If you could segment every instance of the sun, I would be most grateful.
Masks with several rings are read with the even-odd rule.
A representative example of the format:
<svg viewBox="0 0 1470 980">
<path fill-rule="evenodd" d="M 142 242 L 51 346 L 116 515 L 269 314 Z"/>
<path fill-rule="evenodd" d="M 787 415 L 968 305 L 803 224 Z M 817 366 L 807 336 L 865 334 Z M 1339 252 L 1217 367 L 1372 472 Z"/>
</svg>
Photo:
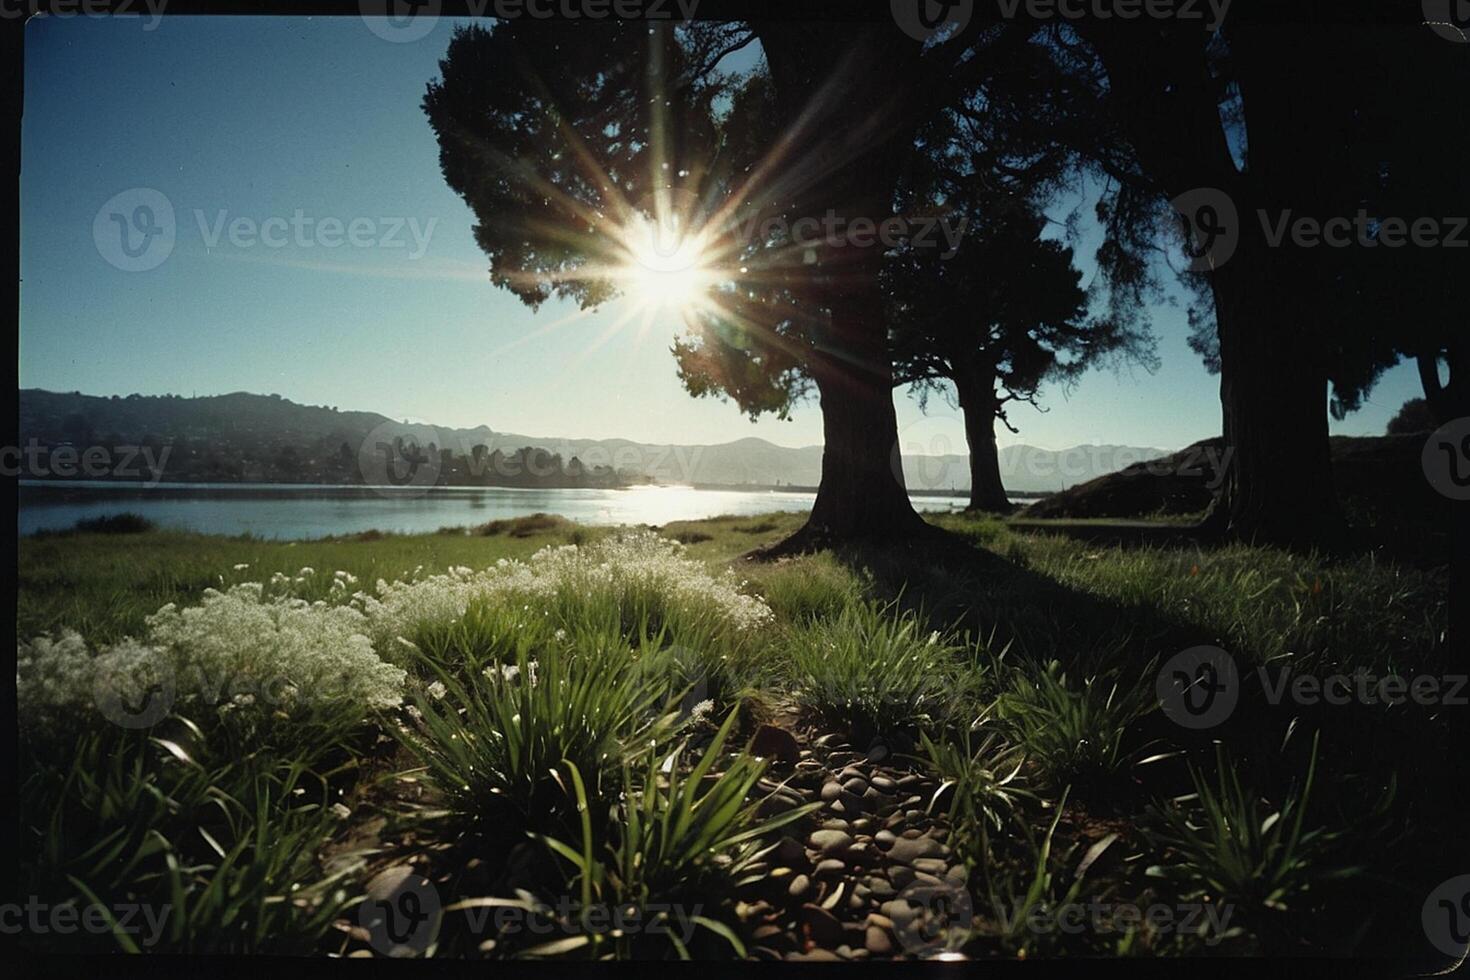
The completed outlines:
<svg viewBox="0 0 1470 980">
<path fill-rule="evenodd" d="M 623 271 L 630 295 L 642 307 L 670 309 L 683 312 L 699 308 L 708 302 L 708 292 L 717 279 L 701 235 L 683 232 L 674 221 L 643 220 L 630 230 L 627 240 L 627 260 Z"/>
</svg>

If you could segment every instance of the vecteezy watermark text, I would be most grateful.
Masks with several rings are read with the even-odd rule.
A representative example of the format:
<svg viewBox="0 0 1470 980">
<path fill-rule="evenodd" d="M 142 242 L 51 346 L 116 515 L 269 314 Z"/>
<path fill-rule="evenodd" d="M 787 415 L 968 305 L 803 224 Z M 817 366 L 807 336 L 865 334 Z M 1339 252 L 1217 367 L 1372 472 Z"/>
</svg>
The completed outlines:
<svg viewBox="0 0 1470 980">
<path fill-rule="evenodd" d="M 172 449 L 171 445 L 163 445 L 155 452 L 154 447 L 130 445 L 77 447 L 69 444 L 49 446 L 32 437 L 24 446 L 0 446 L 0 476 L 42 479 L 113 479 L 136 480 L 145 476 L 144 485 L 153 486 L 161 481 L 165 465 Z"/>
<path fill-rule="evenodd" d="M 467 14 L 476 18 L 492 17 L 498 20 L 530 19 L 535 20 L 633 20 L 666 21 L 678 18 L 688 20 L 696 13 L 700 0 L 468 0 Z M 441 0 L 359 0 L 359 14 L 370 31 L 384 40 L 395 43 L 410 43 L 426 36 L 437 26 L 442 9 Z"/>
<path fill-rule="evenodd" d="M 598 903 L 584 904 L 566 895 L 551 901 L 528 897 L 471 899 L 444 906 L 435 884 L 409 866 L 401 865 L 381 871 L 366 887 L 366 897 L 358 909 L 358 922 L 371 946 L 388 956 L 404 956 L 424 952 L 433 941 L 448 914 L 462 915 L 469 934 L 498 941 L 508 937 L 635 935 L 670 936 L 686 947 L 693 938 L 704 905 L 654 902 L 616 905 Z"/>
<path fill-rule="evenodd" d="M 226 210 L 221 209 L 208 217 L 201 208 L 193 211 L 201 238 L 208 249 L 218 248 L 222 240 L 237 248 L 250 248 L 258 245 L 273 249 L 290 247 L 335 249 L 345 245 L 352 248 L 406 249 L 413 245 L 407 257 L 414 260 L 423 257 L 438 219 L 435 215 L 422 224 L 414 217 L 353 218 L 347 221 L 331 216 L 316 218 L 297 208 L 290 217 L 273 216 L 258 220 L 247 216 L 230 217 Z"/>
<path fill-rule="evenodd" d="M 139 946 L 150 947 L 158 942 L 172 909 L 172 904 L 154 905 L 147 903 L 117 903 L 110 905 L 95 903 L 79 905 L 74 902 L 51 904 L 32 894 L 25 902 L 0 904 L 0 933 L 11 935 L 26 933 L 37 935 L 70 935 L 80 932 L 98 935 L 120 935 L 139 936 Z"/>
<path fill-rule="evenodd" d="M 1068 20 L 1126 20 L 1148 19 L 1185 21 L 1200 20 L 1206 30 L 1213 32 L 1222 25 L 1233 0 L 996 0 L 1002 16 L 1014 20 L 1021 14 L 1035 20 L 1063 19 Z"/>
<path fill-rule="evenodd" d="M 887 249 L 906 244 L 912 248 L 931 249 L 943 246 L 939 258 L 948 259 L 956 254 L 968 221 L 966 215 L 889 216 L 880 220 L 862 216 L 848 217 L 829 210 L 822 217 L 806 216 L 790 220 L 782 216 L 748 219 L 739 225 L 739 237 L 745 246 L 756 242 L 789 242 L 799 248 L 839 248 L 848 247 L 863 248 L 880 245 Z"/>
<path fill-rule="evenodd" d="M 1360 208 L 1354 214 L 1322 217 L 1298 214 L 1290 208 L 1274 212 L 1261 208 L 1255 213 L 1265 247 L 1390 249 L 1413 248 L 1470 248 L 1470 216 L 1378 216 Z M 1234 201 L 1224 191 L 1206 186 L 1182 193 L 1169 202 L 1179 218 L 1189 270 L 1201 272 L 1221 267 L 1231 258 L 1242 240 L 1242 220 Z"/>
<path fill-rule="evenodd" d="M 168 0 L 47 0 L 46 4 L 35 0 L 0 0 L 0 19 L 10 20 L 28 18 L 35 15 L 42 15 L 64 19 L 80 16 L 92 18 L 143 17 L 143 10 L 147 13 L 147 20 L 143 27 L 143 31 L 152 31 L 160 24 Z"/>
<path fill-rule="evenodd" d="M 412 216 L 315 216 L 298 207 L 289 215 L 233 215 L 226 209 L 207 210 L 195 207 L 191 212 L 200 240 L 210 252 L 227 246 L 236 249 L 378 249 L 401 252 L 410 260 L 418 260 L 426 253 L 438 220 L 436 215 L 424 221 Z M 114 195 L 101 205 L 93 218 L 93 242 L 100 256 L 112 266 L 128 273 L 155 269 L 170 257 L 179 235 L 178 220 L 172 200 L 153 188 L 132 188 Z"/>
<path fill-rule="evenodd" d="M 1161 935 L 1176 934 L 1199 937 L 1207 945 L 1213 946 L 1224 938 L 1235 910 L 1233 905 L 1208 903 L 1153 904 L 1142 906 L 1130 903 L 1094 901 L 1051 905 L 1040 903 L 1027 909 L 999 907 L 997 913 L 1001 925 L 1008 933 L 1020 927 L 1034 934 L 1081 934 L 1102 935 L 1144 928 Z"/>
<path fill-rule="evenodd" d="M 1463 707 L 1470 703 L 1470 674 L 1418 674 L 1378 673 L 1364 667 L 1353 671 L 1316 674 L 1296 671 L 1289 667 L 1258 666 L 1254 672 L 1268 704 L 1275 706 L 1287 700 L 1302 706 L 1350 705 L 1387 707 L 1405 705 Z M 1218 647 L 1201 646 L 1177 654 L 1164 663 L 1156 679 L 1156 692 L 1165 715 L 1178 724 L 1193 729 L 1211 728 L 1228 720 L 1239 702 L 1243 680 L 1234 658 Z"/>
</svg>

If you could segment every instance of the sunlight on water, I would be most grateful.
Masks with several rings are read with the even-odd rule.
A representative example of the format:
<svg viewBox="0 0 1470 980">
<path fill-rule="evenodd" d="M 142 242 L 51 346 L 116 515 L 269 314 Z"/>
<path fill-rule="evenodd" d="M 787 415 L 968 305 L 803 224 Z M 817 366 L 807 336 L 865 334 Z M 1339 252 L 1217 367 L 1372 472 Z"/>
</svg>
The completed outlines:
<svg viewBox="0 0 1470 980">
<path fill-rule="evenodd" d="M 79 520 L 126 512 L 137 513 L 162 527 L 225 535 L 251 534 L 268 538 L 310 538 L 358 533 L 372 529 L 402 533 L 426 533 L 445 527 L 470 526 L 543 512 L 591 525 L 642 524 L 656 525 L 723 515 L 746 516 L 777 511 L 809 511 L 815 495 L 806 492 L 709 490 L 678 486 L 654 486 L 623 489 L 413 488 L 309 487 L 282 485 L 181 486 L 125 488 L 52 484 L 42 487 L 29 480 L 22 486 L 18 518 L 18 534 L 71 528 Z M 960 498 L 915 497 L 919 510 L 952 510 L 964 505 Z"/>
</svg>

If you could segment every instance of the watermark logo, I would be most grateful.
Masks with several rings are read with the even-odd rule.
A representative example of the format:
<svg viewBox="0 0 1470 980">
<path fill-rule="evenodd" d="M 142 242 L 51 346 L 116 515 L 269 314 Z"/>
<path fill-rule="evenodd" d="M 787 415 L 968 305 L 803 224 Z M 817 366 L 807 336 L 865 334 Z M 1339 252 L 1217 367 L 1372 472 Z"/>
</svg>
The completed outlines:
<svg viewBox="0 0 1470 980">
<path fill-rule="evenodd" d="M 54 0 L 44 3 L 39 0 L 0 0 L 0 20 L 24 19 L 38 14 L 63 19 L 77 17 L 113 19 L 143 17 L 146 9 L 147 20 L 142 29 L 150 33 L 161 24 L 167 0 Z"/>
<path fill-rule="evenodd" d="M 93 239 L 99 255 L 112 266 L 126 272 L 139 272 L 151 270 L 163 263 L 172 252 L 176 238 L 176 225 L 174 209 L 168 198 L 159 191 L 149 188 L 132 188 L 113 196 L 100 207 L 93 221 Z"/>
<path fill-rule="evenodd" d="M 438 891 L 429 880 L 405 864 L 387 869 L 376 876 L 368 884 L 365 897 L 358 910 L 358 924 L 367 931 L 371 947 L 386 957 L 409 957 L 424 954 L 437 935 L 442 915 L 442 905 Z"/>
<path fill-rule="evenodd" d="M 633 205 L 633 214 L 626 231 L 628 238 L 627 247 L 633 262 L 642 267 L 645 275 L 656 277 L 668 276 L 672 279 L 697 269 L 704 253 L 705 215 L 699 196 L 684 188 L 661 185 L 646 193 Z"/>
<path fill-rule="evenodd" d="M 1453 877 L 1443 882 L 1432 891 L 1423 905 L 1422 922 L 1426 935 L 1435 948 L 1449 956 L 1457 958 L 1465 957 L 1470 950 L 1470 874 Z"/>
<path fill-rule="evenodd" d="M 238 250 L 262 246 L 268 249 L 311 248 L 337 249 L 345 246 L 356 249 L 406 250 L 408 259 L 415 262 L 426 253 L 438 220 L 437 215 L 421 223 L 417 217 L 376 217 L 358 216 L 346 221 L 334 216 L 315 217 L 298 208 L 289 217 L 277 215 L 258 220 L 248 216 L 232 216 L 222 208 L 211 216 L 196 208 L 192 211 L 200 237 L 207 249 L 215 250 L 225 243 Z"/>
<path fill-rule="evenodd" d="M 891 13 L 898 26 L 911 37 L 920 41 L 926 41 L 942 32 L 957 32 L 963 30 L 973 16 L 974 0 L 890 0 Z"/>
<path fill-rule="evenodd" d="M 1165 716 L 1185 728 L 1204 729 L 1223 723 L 1233 713 L 1240 695 L 1240 676 L 1234 660 L 1226 651 L 1214 646 L 1198 646 L 1174 655 L 1162 667 L 1156 680 L 1156 693 Z"/>
<path fill-rule="evenodd" d="M 902 427 L 893 448 L 890 463 L 895 477 L 911 490 L 939 491 L 952 490 L 959 492 L 969 485 L 968 456 L 969 450 L 962 430 L 956 430 L 956 421 L 925 415 Z"/>
<path fill-rule="evenodd" d="M 139 656 L 136 649 L 124 648 L 100 655 L 95 662 L 93 677 L 93 697 L 100 712 L 108 721 L 127 729 L 149 729 L 164 719 L 172 708 L 176 695 L 176 682 L 169 664 L 161 657 Z"/>
<path fill-rule="evenodd" d="M 442 463 L 437 431 L 433 426 L 386 422 L 374 428 L 363 441 L 359 450 L 359 469 L 365 485 L 389 489 L 396 496 L 407 494 L 416 495 L 426 492 L 437 484 Z"/>
<path fill-rule="evenodd" d="M 1421 461 L 1425 475 L 1432 487 L 1443 496 L 1456 501 L 1470 501 L 1470 416 L 1450 421 L 1431 434 L 1424 446 Z"/>
<path fill-rule="evenodd" d="M 226 246 L 237 249 L 379 249 L 404 253 L 411 262 L 425 256 L 438 220 L 436 216 L 423 221 L 411 216 L 357 216 L 346 219 L 332 215 L 314 216 L 297 207 L 290 215 L 272 215 L 261 218 L 231 214 L 224 208 L 210 213 L 195 207 L 191 212 L 202 244 L 211 252 Z M 135 188 L 117 194 L 101 206 L 93 219 L 93 241 L 103 260 L 125 272 L 151 271 L 168 259 L 174 249 L 179 231 L 174 205 L 163 193 L 149 188 Z"/>
<path fill-rule="evenodd" d="M 13 446 L 0 447 L 0 475 L 36 479 L 100 479 L 141 480 L 144 486 L 154 486 L 161 482 L 172 445 L 163 445 L 156 453 L 151 446 L 124 445 L 112 446 L 93 445 L 81 447 L 66 443 L 50 447 L 34 437 L 28 440 L 25 447 Z"/>
<path fill-rule="evenodd" d="M 1470 248 L 1470 217 L 1449 215 L 1408 217 L 1374 215 L 1361 208 L 1351 215 L 1343 214 L 1324 217 L 1299 214 L 1290 209 L 1271 211 L 1259 207 L 1254 213 L 1264 245 L 1269 248 L 1331 249 Z M 1235 253 L 1243 231 L 1242 220 L 1232 200 L 1221 189 L 1205 187 L 1187 191 L 1170 202 L 1180 221 L 1189 271 L 1202 272 L 1214 270 L 1225 264 Z"/>
<path fill-rule="evenodd" d="M 427 36 L 438 23 L 442 0 L 359 0 L 359 12 L 366 26 L 376 36 L 391 43 L 409 43 Z"/>
<path fill-rule="evenodd" d="M 56 904 L 46 903 L 33 894 L 25 903 L 7 903 L 0 906 L 0 934 L 71 935 L 80 932 L 95 935 L 124 935 L 137 937 L 139 945 L 145 948 L 152 947 L 162 938 L 164 927 L 173 909 L 171 904 L 154 905 L 147 903 L 118 903 L 111 905 L 92 903 L 79 905 L 72 901 Z"/>
<path fill-rule="evenodd" d="M 1222 26 L 1233 0 L 997 0 L 1001 16 L 1015 20 L 1024 6 L 1025 15 L 1034 20 L 1051 20 L 1057 18 L 1074 21 L 1085 19 L 1104 21 L 1115 19 L 1129 21 L 1141 18 L 1184 21 L 1200 20 L 1207 31 L 1214 32 Z"/>
<path fill-rule="evenodd" d="M 1424 23 L 1428 26 L 1439 36 L 1456 43 L 1470 43 L 1470 0 L 1423 0 Z"/>
<path fill-rule="evenodd" d="M 492 930 L 494 936 L 563 937 L 586 936 L 590 937 L 643 935 L 676 938 L 682 947 L 687 947 L 694 937 L 704 908 L 703 904 L 656 903 L 611 905 L 599 903 L 585 905 L 563 894 L 552 903 L 529 897 L 521 899 L 473 899 L 451 905 L 447 912 L 464 911 L 467 930 L 476 937 Z"/>
<path fill-rule="evenodd" d="M 1170 203 L 1179 218 L 1184 239 L 1184 248 L 1189 270 L 1196 272 L 1210 271 L 1224 264 L 1234 253 L 1238 245 L 1240 234 L 1238 214 L 1233 201 L 1226 193 L 1215 188 L 1198 188 L 1186 192 L 1172 199 Z"/>
<path fill-rule="evenodd" d="M 908 904 L 908 914 L 892 915 L 895 936 L 904 952 L 916 957 L 929 957 L 945 953 L 950 947 L 951 939 L 962 939 L 971 931 L 974 920 L 973 900 L 963 882 L 951 877 L 939 878 L 926 875 L 917 878 L 899 892 L 895 902 Z M 885 909 L 897 909 L 898 905 L 885 902 Z"/>
<path fill-rule="evenodd" d="M 1286 701 L 1303 706 L 1358 704 L 1367 707 L 1397 706 L 1411 703 L 1422 706 L 1463 706 L 1470 703 L 1470 674 L 1429 675 L 1378 674 L 1362 667 L 1350 673 L 1311 674 L 1260 664 L 1253 672 L 1268 704 L 1276 706 Z M 1165 663 L 1156 680 L 1156 691 L 1164 714 L 1182 727 L 1197 729 L 1211 728 L 1227 720 L 1238 704 L 1243 679 L 1233 657 L 1219 648 L 1201 645 L 1178 654 Z"/>
<path fill-rule="evenodd" d="M 1144 905 L 1095 901 L 1085 903 L 1072 902 L 1055 905 L 1040 903 L 1024 908 L 998 909 L 1001 927 L 1011 934 L 1022 928 L 1036 935 L 1060 934 L 1069 935 L 1091 934 L 1096 936 L 1127 933 L 1143 928 L 1152 933 L 1166 936 L 1172 934 L 1200 937 L 1206 945 L 1215 946 L 1226 936 L 1235 910 L 1234 906 L 1209 903 L 1154 904 Z"/>
</svg>

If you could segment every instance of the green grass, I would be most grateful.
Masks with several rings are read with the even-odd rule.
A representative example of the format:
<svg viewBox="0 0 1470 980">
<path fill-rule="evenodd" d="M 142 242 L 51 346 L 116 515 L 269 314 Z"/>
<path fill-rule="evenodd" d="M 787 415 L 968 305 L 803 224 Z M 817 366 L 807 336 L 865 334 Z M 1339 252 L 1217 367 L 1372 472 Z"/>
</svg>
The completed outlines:
<svg viewBox="0 0 1470 980">
<path fill-rule="evenodd" d="M 1029 761 L 1040 777 L 1056 791 L 1070 786 L 1081 797 L 1091 798 L 1126 785 L 1125 775 L 1147 746 L 1130 740 L 1134 723 L 1158 706 L 1152 686 L 1153 664 L 1146 665 L 1134 676 L 1125 678 L 1103 675 L 1070 678 L 1058 660 L 1041 667 L 1028 664 L 1006 670 L 1006 682 L 996 703 L 997 717 L 1014 742 L 1026 746 Z"/>
<path fill-rule="evenodd" d="M 967 714 L 981 678 L 973 663 L 963 660 L 963 648 L 950 637 L 926 630 L 919 615 L 870 602 L 854 602 L 829 620 L 809 620 L 794 627 L 782 645 L 784 656 L 779 667 L 789 692 L 803 707 L 862 742 L 873 737 L 940 728 L 957 715 Z"/>
<path fill-rule="evenodd" d="M 1191 768 L 1194 792 L 1175 804 L 1157 806 L 1147 837 L 1160 861 L 1148 873 L 1173 883 L 1185 899 L 1207 899 L 1237 910 L 1243 924 L 1272 940 L 1290 928 L 1289 912 L 1321 900 L 1324 887 L 1363 874 L 1374 862 L 1375 844 L 1369 810 L 1387 808 L 1391 799 L 1364 800 L 1364 813 L 1351 825 L 1332 827 L 1316 823 L 1309 812 L 1314 784 L 1318 776 L 1318 740 L 1314 737 L 1306 773 L 1269 802 L 1257 787 L 1246 783 L 1225 746 L 1217 746 L 1213 773 Z"/>
<path fill-rule="evenodd" d="M 637 756 L 671 735 L 675 692 L 671 688 L 666 655 L 656 641 L 632 652 L 608 625 L 559 642 L 540 642 L 529 635 L 506 663 L 461 671 L 428 661 L 442 693 L 418 692 L 414 698 L 421 719 L 402 736 L 450 805 L 469 822 L 505 829 L 544 826 L 564 815 L 568 801 L 553 775 L 564 760 L 576 765 L 590 785 L 597 806 L 604 811 L 603 777 L 623 765 L 629 752 Z"/>
<path fill-rule="evenodd" d="M 645 907 L 694 898 L 707 904 L 691 949 L 644 936 L 599 940 L 557 932 L 544 947 L 489 946 L 447 929 L 439 950 L 448 955 L 726 956 L 741 953 L 732 890 L 775 832 L 763 765 L 736 748 L 766 711 L 792 711 L 816 733 L 914 736 L 914 758 L 942 787 L 924 805 L 949 824 L 951 846 L 970 869 L 977 927 L 947 944 L 1005 955 L 1191 952 L 1146 932 L 1042 938 L 998 914 L 1065 901 L 1191 899 L 1240 905 L 1231 950 L 1352 948 L 1382 895 L 1342 897 L 1373 837 L 1392 841 L 1402 864 L 1439 870 L 1458 815 L 1445 809 L 1435 780 L 1408 781 L 1363 824 L 1351 808 L 1385 780 L 1352 747 L 1379 738 L 1450 745 L 1444 713 L 1399 713 L 1380 727 L 1363 711 L 1324 711 L 1313 717 L 1330 764 L 1282 749 L 1279 726 L 1297 727 L 1291 707 L 1251 735 L 1172 728 L 1153 701 L 1156 664 L 1191 645 L 1219 644 L 1245 665 L 1291 663 L 1297 671 L 1352 665 L 1408 673 L 1428 668 L 1445 621 L 1445 576 L 1366 557 L 1334 558 L 1252 547 L 1108 546 L 1022 531 L 1000 519 L 955 514 L 932 518 L 974 548 L 965 562 L 862 549 L 760 564 L 739 557 L 796 530 L 800 514 L 672 523 L 661 529 L 696 565 L 641 563 L 605 581 L 587 568 L 557 571 L 559 586 L 475 597 L 463 604 L 410 601 L 391 628 L 374 634 L 378 654 L 410 670 L 404 708 L 335 723 L 327 745 L 296 745 L 278 717 L 256 711 L 244 728 L 225 717 L 171 718 L 148 733 L 78 723 L 22 744 L 22 862 L 27 888 L 51 902 L 146 898 L 176 906 L 158 948 L 179 951 L 342 953 L 347 942 L 331 921 L 350 915 L 374 862 L 428 861 L 448 906 L 568 895 Z M 194 608 L 205 590 L 285 575 L 299 598 L 345 604 L 353 590 L 528 557 L 546 546 L 597 544 L 613 532 L 539 515 L 464 530 L 290 542 L 149 531 L 45 535 L 20 541 L 19 637 L 72 627 L 92 649 L 145 632 L 145 619 L 167 602 Z M 742 630 L 723 617 L 750 601 L 703 577 L 699 565 L 718 575 L 733 567 L 741 591 L 770 607 Z M 1256 726 L 1259 692 L 1245 691 L 1240 716 Z M 88 939 L 100 948 L 128 948 L 127 936 Z M 1417 929 L 1417 904 L 1405 897 L 1406 920 Z M 1211 737 L 1235 740 L 1214 759 Z M 1138 767 L 1142 754 L 1178 762 Z"/>
</svg>

